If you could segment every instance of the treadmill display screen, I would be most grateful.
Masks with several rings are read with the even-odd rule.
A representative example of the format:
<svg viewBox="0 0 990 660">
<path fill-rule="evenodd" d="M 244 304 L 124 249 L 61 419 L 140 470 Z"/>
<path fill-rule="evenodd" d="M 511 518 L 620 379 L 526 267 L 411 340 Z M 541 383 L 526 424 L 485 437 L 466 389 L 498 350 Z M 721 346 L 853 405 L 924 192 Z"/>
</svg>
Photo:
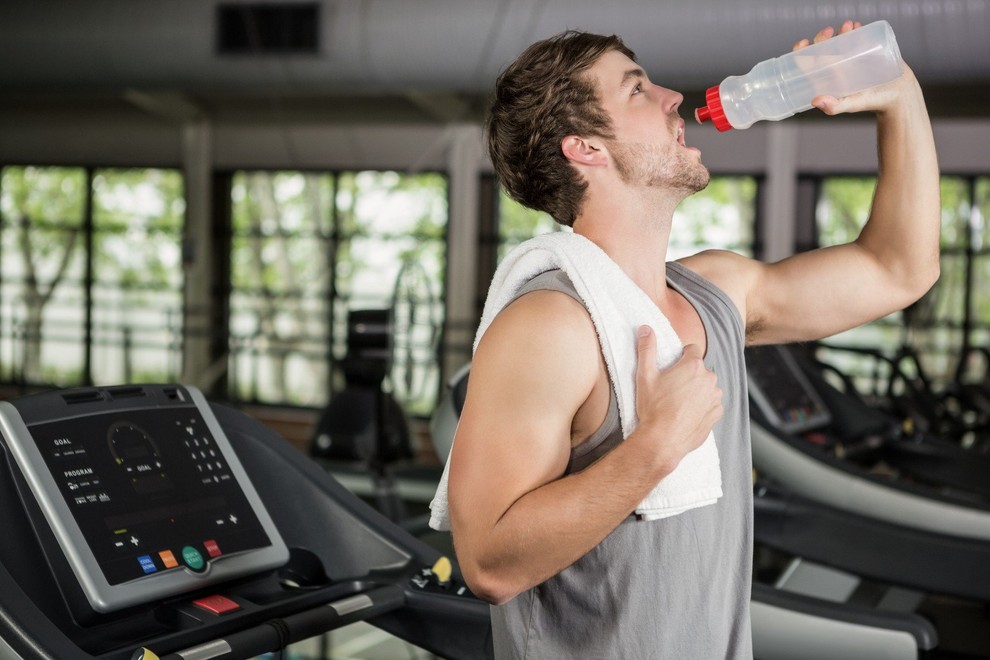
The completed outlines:
<svg viewBox="0 0 990 660">
<path fill-rule="evenodd" d="M 59 489 L 108 583 L 114 585 L 155 573 L 186 568 L 201 573 L 209 561 L 231 554 L 266 546 L 271 543 L 231 471 L 230 465 L 195 407 L 169 409 L 139 410 L 36 424 L 30 430 Z"/>
<path fill-rule="evenodd" d="M 750 395 L 752 400 L 775 426 L 786 433 L 797 433 L 823 427 L 831 422 L 831 417 L 826 407 L 786 350 L 779 346 L 747 347 L 746 358 Z"/>
</svg>

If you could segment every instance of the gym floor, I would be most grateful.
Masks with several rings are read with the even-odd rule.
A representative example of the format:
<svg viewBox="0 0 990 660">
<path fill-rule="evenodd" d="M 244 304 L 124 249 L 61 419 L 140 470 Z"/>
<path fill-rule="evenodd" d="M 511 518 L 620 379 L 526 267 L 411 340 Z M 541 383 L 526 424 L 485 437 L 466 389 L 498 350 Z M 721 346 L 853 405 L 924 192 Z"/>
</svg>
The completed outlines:
<svg viewBox="0 0 990 660">
<path fill-rule="evenodd" d="M 329 633 L 322 637 L 312 639 L 292 645 L 282 655 L 282 660 L 430 660 L 436 657 L 431 653 L 408 643 L 364 622 L 359 622 Z M 278 660 L 276 656 L 266 655 L 257 660 Z"/>
</svg>

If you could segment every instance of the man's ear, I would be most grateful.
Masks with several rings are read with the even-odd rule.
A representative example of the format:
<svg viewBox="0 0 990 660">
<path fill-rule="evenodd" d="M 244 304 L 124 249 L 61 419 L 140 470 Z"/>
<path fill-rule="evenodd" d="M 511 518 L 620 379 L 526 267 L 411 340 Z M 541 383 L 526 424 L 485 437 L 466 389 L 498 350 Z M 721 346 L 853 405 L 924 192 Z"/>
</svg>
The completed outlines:
<svg viewBox="0 0 990 660">
<path fill-rule="evenodd" d="M 605 164 L 607 161 L 607 153 L 604 148 L 598 140 L 593 140 L 575 135 L 571 135 L 564 138 L 561 145 L 562 152 L 568 160 L 576 164 L 592 166 Z"/>
</svg>

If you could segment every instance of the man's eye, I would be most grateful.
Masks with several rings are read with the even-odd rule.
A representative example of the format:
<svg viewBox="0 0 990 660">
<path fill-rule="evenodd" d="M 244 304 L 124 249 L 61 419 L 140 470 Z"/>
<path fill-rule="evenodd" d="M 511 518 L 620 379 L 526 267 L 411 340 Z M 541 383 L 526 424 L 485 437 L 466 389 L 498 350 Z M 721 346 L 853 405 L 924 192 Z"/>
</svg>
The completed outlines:
<svg viewBox="0 0 990 660">
<path fill-rule="evenodd" d="M 642 92 L 642 84 L 638 84 L 633 88 L 632 92 L 633 94 L 637 94 Z"/>
</svg>

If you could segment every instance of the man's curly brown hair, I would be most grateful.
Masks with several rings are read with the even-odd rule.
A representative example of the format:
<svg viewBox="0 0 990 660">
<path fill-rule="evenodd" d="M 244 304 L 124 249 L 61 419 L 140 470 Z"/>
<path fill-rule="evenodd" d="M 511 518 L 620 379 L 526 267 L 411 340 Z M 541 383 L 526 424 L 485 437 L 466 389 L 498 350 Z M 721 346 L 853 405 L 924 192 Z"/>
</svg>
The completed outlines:
<svg viewBox="0 0 990 660">
<path fill-rule="evenodd" d="M 593 81 L 586 74 L 587 69 L 605 52 L 616 50 L 635 60 L 635 54 L 616 36 L 605 36 L 576 31 L 568 31 L 532 45 L 498 77 L 486 127 L 489 154 L 500 183 L 510 196 L 525 206 L 546 212 L 563 225 L 572 226 L 581 208 L 587 184 L 564 156 L 561 149 L 562 140 L 569 135 L 577 135 L 613 138 L 611 120 L 602 107 Z"/>
</svg>

